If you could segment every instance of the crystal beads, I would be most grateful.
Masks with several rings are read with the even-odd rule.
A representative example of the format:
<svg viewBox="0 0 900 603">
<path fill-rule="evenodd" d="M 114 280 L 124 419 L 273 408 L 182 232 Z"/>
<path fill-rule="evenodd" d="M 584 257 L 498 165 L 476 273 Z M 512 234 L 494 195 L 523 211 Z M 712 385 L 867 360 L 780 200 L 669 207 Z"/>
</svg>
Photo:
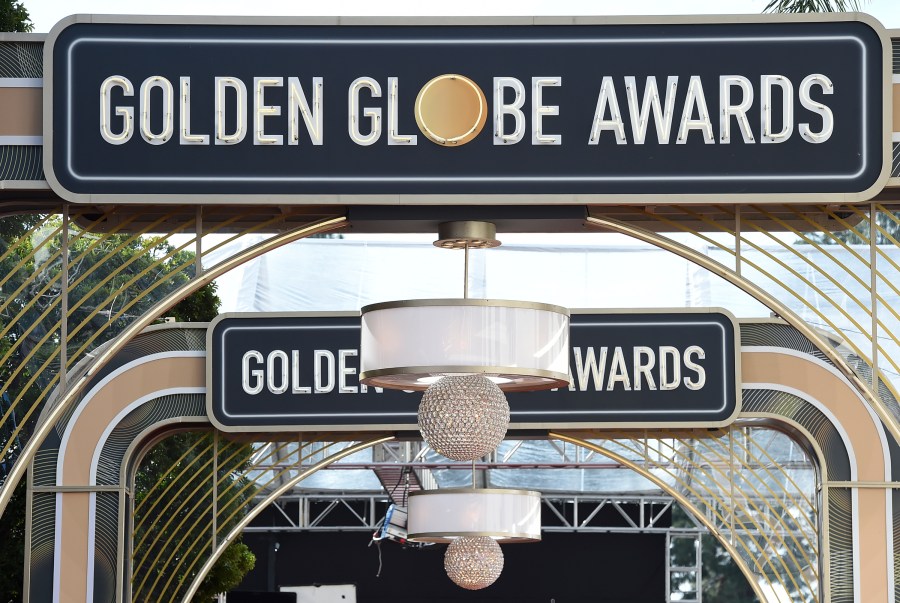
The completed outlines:
<svg viewBox="0 0 900 603">
<path fill-rule="evenodd" d="M 504 561 L 502 550 L 495 540 L 487 536 L 459 537 L 448 545 L 444 559 L 445 571 L 452 581 L 460 587 L 470 590 L 476 590 L 486 588 L 496 581 L 503 569 Z"/>
<path fill-rule="evenodd" d="M 450 459 L 460 461 L 470 461 L 483 457 L 499 446 L 506 434 L 510 415 L 509 406 L 504 394 L 497 385 L 482 375 L 465 375 L 461 376 L 445 376 L 430 386 L 424 393 L 418 411 L 418 425 L 423 438 L 433 450 Z"/>
</svg>

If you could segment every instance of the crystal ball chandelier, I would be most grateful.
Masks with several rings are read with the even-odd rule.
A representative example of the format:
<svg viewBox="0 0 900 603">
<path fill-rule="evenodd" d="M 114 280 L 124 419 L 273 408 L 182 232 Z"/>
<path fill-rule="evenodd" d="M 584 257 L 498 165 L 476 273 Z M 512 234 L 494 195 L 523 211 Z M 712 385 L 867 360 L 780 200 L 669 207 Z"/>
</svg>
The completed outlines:
<svg viewBox="0 0 900 603">
<path fill-rule="evenodd" d="M 418 409 L 418 424 L 422 437 L 434 451 L 452 460 L 468 461 L 483 457 L 498 447 L 506 435 L 510 415 L 509 406 L 504 394 L 497 385 L 482 375 L 445 376 L 426 389 Z"/>
<path fill-rule="evenodd" d="M 485 588 L 494 583 L 502 572 L 504 561 L 502 550 L 494 539 L 486 536 L 471 536 L 454 539 L 446 549 L 444 561 L 445 570 L 449 578 L 460 587 L 470 590 L 477 590 Z"/>
</svg>

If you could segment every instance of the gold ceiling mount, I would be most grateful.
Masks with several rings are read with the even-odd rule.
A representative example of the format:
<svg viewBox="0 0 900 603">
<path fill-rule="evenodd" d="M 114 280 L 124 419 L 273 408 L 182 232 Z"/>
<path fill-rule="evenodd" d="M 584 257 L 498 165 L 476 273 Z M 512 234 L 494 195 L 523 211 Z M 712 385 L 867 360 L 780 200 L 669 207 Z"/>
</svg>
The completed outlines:
<svg viewBox="0 0 900 603">
<path fill-rule="evenodd" d="M 498 247 L 502 244 L 496 237 L 496 227 L 494 223 L 481 221 L 452 221 L 439 224 L 438 229 L 439 239 L 432 243 L 437 247 L 448 249 L 482 249 Z"/>
</svg>

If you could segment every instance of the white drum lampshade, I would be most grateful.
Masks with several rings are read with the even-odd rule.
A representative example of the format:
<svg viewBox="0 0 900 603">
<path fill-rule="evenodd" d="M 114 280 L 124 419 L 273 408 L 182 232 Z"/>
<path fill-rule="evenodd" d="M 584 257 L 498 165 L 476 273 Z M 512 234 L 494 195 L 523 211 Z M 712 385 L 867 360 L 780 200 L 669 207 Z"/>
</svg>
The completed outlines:
<svg viewBox="0 0 900 603">
<path fill-rule="evenodd" d="M 541 496 L 539 492 L 522 490 L 496 489 L 455 488 L 410 492 L 408 503 L 408 539 L 412 541 L 429 542 L 450 542 L 458 537 L 487 536 L 503 543 L 540 541 L 541 537 Z"/>
<path fill-rule="evenodd" d="M 561 306 L 528 302 L 473 299 L 428 299 L 380 303 L 362 307 L 361 358 L 360 381 L 370 386 L 421 391 L 442 377 L 449 375 L 483 374 L 505 391 L 527 391 L 562 387 L 568 385 L 569 311 Z"/>
</svg>

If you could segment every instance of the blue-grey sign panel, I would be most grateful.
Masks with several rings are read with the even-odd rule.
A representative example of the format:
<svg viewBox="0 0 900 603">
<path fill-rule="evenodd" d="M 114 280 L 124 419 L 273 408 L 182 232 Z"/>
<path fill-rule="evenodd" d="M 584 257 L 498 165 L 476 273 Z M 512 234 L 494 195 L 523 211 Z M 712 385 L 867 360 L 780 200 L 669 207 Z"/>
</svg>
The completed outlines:
<svg viewBox="0 0 900 603">
<path fill-rule="evenodd" d="M 506 394 L 511 408 L 511 427 L 519 429 L 620 426 L 720 426 L 731 422 L 739 410 L 738 333 L 732 317 L 722 311 L 572 314 L 570 335 L 572 384 L 567 388 Z M 284 315 L 221 315 L 208 330 L 207 406 L 211 420 L 225 431 L 313 430 L 326 428 L 415 430 L 420 393 L 370 389 L 359 383 L 360 320 L 358 316 Z"/>
<path fill-rule="evenodd" d="M 874 195 L 887 179 L 886 37 L 873 20 L 748 18 L 719 23 L 662 22 L 585 25 L 241 25 L 236 22 L 144 23 L 123 17 L 120 22 L 72 22 L 55 30 L 49 40 L 45 101 L 51 120 L 45 132 L 45 169 L 54 191 L 71 200 L 213 201 L 371 202 L 373 195 L 414 199 L 427 195 L 510 196 L 532 203 L 539 194 L 550 202 L 621 201 L 630 196 L 713 195 L 717 198 L 798 200 L 804 195 L 833 195 L 844 201 Z"/>
</svg>

